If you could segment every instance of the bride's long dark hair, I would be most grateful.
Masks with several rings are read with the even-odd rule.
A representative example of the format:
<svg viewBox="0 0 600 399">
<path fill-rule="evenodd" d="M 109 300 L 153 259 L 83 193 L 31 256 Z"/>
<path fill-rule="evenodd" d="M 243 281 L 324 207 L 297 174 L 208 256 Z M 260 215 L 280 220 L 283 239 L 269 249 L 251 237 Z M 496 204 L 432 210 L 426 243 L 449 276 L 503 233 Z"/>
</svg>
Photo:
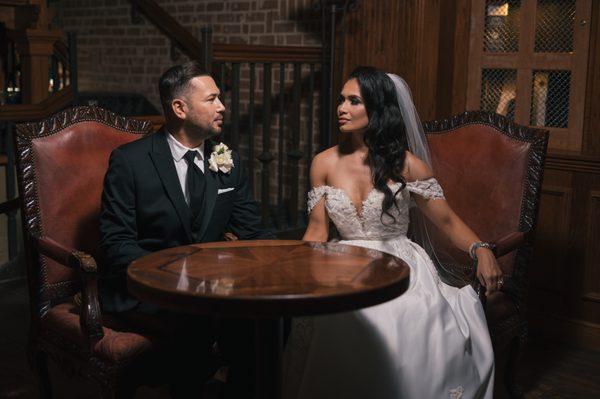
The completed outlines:
<svg viewBox="0 0 600 399">
<path fill-rule="evenodd" d="M 389 212 L 393 205 L 397 207 L 395 196 L 405 187 L 406 183 L 402 175 L 408 145 L 405 128 L 399 107 L 394 83 L 384 72 L 373 67 L 361 66 L 353 70 L 349 79 L 356 78 L 357 80 L 367 113 L 369 121 L 364 137 L 365 144 L 368 148 L 368 162 L 372 172 L 373 186 L 384 194 L 381 218 L 386 214 L 395 220 L 394 216 Z M 390 180 L 401 183 L 401 186 L 394 194 L 387 183 Z"/>
</svg>

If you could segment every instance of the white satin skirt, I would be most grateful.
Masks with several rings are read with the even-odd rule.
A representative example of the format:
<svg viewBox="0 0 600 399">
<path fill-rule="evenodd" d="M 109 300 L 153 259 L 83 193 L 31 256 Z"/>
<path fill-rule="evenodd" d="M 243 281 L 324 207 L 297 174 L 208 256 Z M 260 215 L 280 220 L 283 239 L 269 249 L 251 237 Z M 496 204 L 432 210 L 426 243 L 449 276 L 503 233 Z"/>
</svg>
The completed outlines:
<svg viewBox="0 0 600 399">
<path fill-rule="evenodd" d="M 284 352 L 283 390 L 285 399 L 376 399 L 409 398 L 419 399 L 438 398 L 492 398 L 494 373 L 494 356 L 483 308 L 474 290 L 469 286 L 458 289 L 440 281 L 436 269 L 425 251 L 406 237 L 385 241 L 350 240 L 339 243 L 380 250 L 402 258 L 411 267 L 411 279 L 407 292 L 389 302 L 356 311 L 329 315 L 293 319 L 291 334 Z"/>
</svg>

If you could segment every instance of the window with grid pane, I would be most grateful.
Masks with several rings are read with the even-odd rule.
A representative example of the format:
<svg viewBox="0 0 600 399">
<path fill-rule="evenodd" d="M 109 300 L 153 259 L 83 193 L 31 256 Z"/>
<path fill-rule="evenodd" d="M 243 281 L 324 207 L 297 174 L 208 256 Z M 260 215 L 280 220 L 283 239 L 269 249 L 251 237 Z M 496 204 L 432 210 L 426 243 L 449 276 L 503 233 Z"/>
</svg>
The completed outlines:
<svg viewBox="0 0 600 399">
<path fill-rule="evenodd" d="M 591 0 L 471 0 L 471 36 L 469 56 L 469 74 L 467 92 L 467 107 L 502 114 L 520 124 L 547 128 L 551 132 L 549 148 L 573 151 L 580 151 L 582 143 L 586 71 L 589 42 L 589 19 L 591 15 Z"/>
</svg>

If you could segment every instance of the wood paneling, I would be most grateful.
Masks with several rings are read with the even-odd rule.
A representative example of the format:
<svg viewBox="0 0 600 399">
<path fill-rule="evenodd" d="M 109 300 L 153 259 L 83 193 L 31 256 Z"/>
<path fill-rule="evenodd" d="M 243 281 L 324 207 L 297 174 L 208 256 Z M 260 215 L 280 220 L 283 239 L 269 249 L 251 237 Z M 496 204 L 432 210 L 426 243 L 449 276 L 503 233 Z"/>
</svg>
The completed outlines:
<svg viewBox="0 0 600 399">
<path fill-rule="evenodd" d="M 441 0 L 403 0 L 397 1 L 374 0 L 370 1 L 361 1 L 358 9 L 347 15 L 347 30 L 344 49 L 344 80 L 357 65 L 371 65 L 402 76 L 411 88 L 417 109 L 423 120 L 434 119 L 436 115 L 437 91 L 438 47 Z"/>
<path fill-rule="evenodd" d="M 371 65 L 402 76 L 411 88 L 416 106 L 423 120 L 439 119 L 448 117 L 466 110 L 466 98 L 471 0 L 442 1 L 438 0 L 396 1 L 378 0 L 360 1 L 360 7 L 347 15 L 347 29 L 344 48 L 343 81 L 355 67 L 361 65 Z"/>
<path fill-rule="evenodd" d="M 570 214 L 572 199 L 571 189 L 563 186 L 545 185 L 542 190 L 542 194 L 534 250 L 534 257 L 536 264 L 545 265 L 540 268 L 533 268 L 530 272 L 530 279 L 533 287 L 556 293 L 562 291 L 562 267 L 566 260 L 567 253 L 566 248 L 569 230 Z"/>
<path fill-rule="evenodd" d="M 588 322 L 584 320 L 571 318 L 563 316 L 558 316 L 552 312 L 546 312 L 532 311 L 529 317 L 530 329 L 534 335 L 542 335 L 551 339 L 592 350 L 600 351 L 600 324 Z M 542 296 L 540 302 L 546 301 L 548 308 L 552 302 L 549 298 Z"/>
<path fill-rule="evenodd" d="M 600 348 L 600 181 L 600 157 L 553 154 L 546 164 L 545 178 L 540 207 L 539 221 L 537 226 L 534 257 L 529 272 L 531 290 L 528 304 L 532 331 L 550 335 L 561 340 L 590 348 Z"/>
<path fill-rule="evenodd" d="M 442 119 L 466 111 L 466 98 L 467 92 L 469 37 L 471 6 L 471 0 L 442 1 L 440 13 L 439 46 L 437 85 L 437 106 L 435 119 Z"/>
<path fill-rule="evenodd" d="M 600 155 L 600 39 L 600 1 L 596 0 L 592 2 L 592 16 L 591 20 L 586 22 L 591 24 L 590 28 L 591 30 L 589 48 L 588 73 L 587 80 L 586 103 L 585 108 L 583 140 L 583 153 L 590 154 Z"/>
<path fill-rule="evenodd" d="M 590 244 L 587 249 L 586 254 L 586 259 L 585 263 L 583 299 L 594 302 L 600 307 L 600 269 L 598 265 L 600 262 L 600 245 L 594 245 L 591 243 L 600 243 L 600 191 L 593 190 L 589 193 L 589 197 L 587 213 L 589 216 L 587 223 L 586 242 Z"/>
<path fill-rule="evenodd" d="M 600 156 L 566 153 L 551 153 L 547 155 L 546 162 L 546 168 L 554 170 L 560 170 L 574 172 L 580 172 L 592 174 L 600 174 Z"/>
</svg>

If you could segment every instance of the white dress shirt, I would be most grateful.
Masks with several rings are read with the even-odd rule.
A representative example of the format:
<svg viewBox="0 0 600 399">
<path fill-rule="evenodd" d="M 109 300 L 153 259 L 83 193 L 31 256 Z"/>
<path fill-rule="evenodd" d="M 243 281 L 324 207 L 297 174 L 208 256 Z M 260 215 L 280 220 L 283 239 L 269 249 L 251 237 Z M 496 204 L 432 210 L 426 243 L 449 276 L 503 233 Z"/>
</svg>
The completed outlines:
<svg viewBox="0 0 600 399">
<path fill-rule="evenodd" d="M 168 132 L 167 133 L 167 141 L 169 145 L 179 180 L 186 202 L 189 206 L 189 197 L 190 197 L 186 182 L 188 167 L 187 161 L 182 157 L 190 150 L 196 150 L 197 154 L 194 162 L 204 174 L 204 142 L 199 146 L 195 148 L 189 148 L 183 145 Z"/>
</svg>

